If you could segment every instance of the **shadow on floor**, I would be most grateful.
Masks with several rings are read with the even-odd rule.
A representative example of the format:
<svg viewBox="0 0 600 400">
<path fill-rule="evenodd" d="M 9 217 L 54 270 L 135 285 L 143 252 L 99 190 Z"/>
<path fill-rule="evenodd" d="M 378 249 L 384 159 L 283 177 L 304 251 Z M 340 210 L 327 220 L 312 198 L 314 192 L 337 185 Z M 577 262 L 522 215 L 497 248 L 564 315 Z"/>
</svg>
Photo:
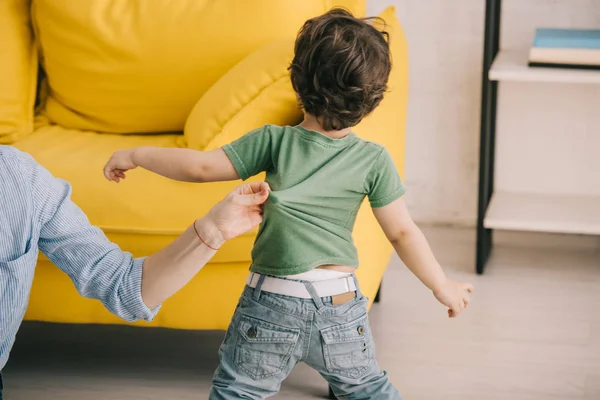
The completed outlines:
<svg viewBox="0 0 600 400">
<path fill-rule="evenodd" d="M 218 365 L 218 349 L 224 336 L 223 331 L 192 331 L 112 325 L 85 325 L 26 322 L 21 327 L 6 370 L 7 375 L 25 370 L 29 373 L 39 372 L 48 373 L 59 369 L 61 374 L 77 375 L 81 373 L 88 375 L 94 372 L 100 372 L 121 377 L 135 377 L 142 371 L 146 379 L 158 378 L 163 380 L 166 369 L 173 378 L 181 377 L 185 379 L 198 374 L 205 376 L 210 375 Z"/>
<path fill-rule="evenodd" d="M 193 331 L 111 325 L 84 325 L 25 322 L 20 329 L 8 363 L 3 373 L 6 383 L 7 399 L 77 399 L 82 398 L 155 399 L 170 397 L 181 399 L 192 399 L 206 398 L 210 388 L 212 375 L 218 364 L 218 349 L 224 337 L 224 331 Z M 326 398 L 327 385 L 321 377 L 305 365 L 299 365 L 285 382 L 278 397 L 289 399 Z"/>
</svg>

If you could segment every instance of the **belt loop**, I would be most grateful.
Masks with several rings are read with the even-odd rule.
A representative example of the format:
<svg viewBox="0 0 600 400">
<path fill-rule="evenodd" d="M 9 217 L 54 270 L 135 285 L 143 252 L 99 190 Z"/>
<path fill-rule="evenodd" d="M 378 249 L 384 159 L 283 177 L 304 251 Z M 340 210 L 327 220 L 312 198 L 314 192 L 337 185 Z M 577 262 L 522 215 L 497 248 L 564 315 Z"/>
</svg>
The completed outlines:
<svg viewBox="0 0 600 400">
<path fill-rule="evenodd" d="M 363 298 L 364 297 L 360 289 L 360 287 L 358 281 L 358 280 L 355 274 L 352 274 L 352 277 L 354 280 L 356 288 L 356 298 L 359 299 Z"/>
<path fill-rule="evenodd" d="M 254 289 L 253 298 L 257 301 L 260 299 L 261 289 L 266 276 L 262 274 L 257 274 L 258 276 L 258 281 Z"/>
<path fill-rule="evenodd" d="M 307 281 L 302 281 L 304 284 L 307 290 L 311 296 L 316 306 L 319 311 L 323 309 L 324 305 L 316 290 L 314 286 L 311 282 Z"/>
</svg>

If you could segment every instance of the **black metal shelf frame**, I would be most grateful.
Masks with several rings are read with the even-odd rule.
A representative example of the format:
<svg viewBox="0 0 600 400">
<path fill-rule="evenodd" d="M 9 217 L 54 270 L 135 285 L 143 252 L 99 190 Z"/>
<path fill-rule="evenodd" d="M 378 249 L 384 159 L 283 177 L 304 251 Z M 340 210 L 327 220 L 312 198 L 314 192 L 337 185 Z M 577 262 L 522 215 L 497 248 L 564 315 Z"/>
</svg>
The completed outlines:
<svg viewBox="0 0 600 400">
<path fill-rule="evenodd" d="M 489 80 L 489 72 L 492 64 L 499 50 L 500 40 L 501 0 L 486 0 L 484 45 L 483 58 L 480 139 L 479 172 L 478 206 L 476 242 L 476 273 L 482 274 L 491 253 L 493 244 L 492 239 L 492 230 L 484 227 L 484 218 L 493 193 L 494 185 L 495 142 L 496 126 L 497 96 L 498 82 Z"/>
</svg>

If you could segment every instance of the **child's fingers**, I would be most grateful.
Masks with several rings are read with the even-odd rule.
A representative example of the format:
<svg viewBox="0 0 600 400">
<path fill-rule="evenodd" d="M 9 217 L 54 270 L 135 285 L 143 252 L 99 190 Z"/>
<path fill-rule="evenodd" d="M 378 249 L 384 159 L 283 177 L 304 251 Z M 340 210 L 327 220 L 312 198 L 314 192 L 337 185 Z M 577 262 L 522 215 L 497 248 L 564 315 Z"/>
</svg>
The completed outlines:
<svg viewBox="0 0 600 400">
<path fill-rule="evenodd" d="M 104 173 L 105 177 L 109 180 L 115 180 L 115 179 L 118 175 L 118 170 L 114 169 L 108 164 L 107 165 L 105 168 Z"/>
<path fill-rule="evenodd" d="M 461 304 L 457 304 L 457 305 L 452 306 L 451 310 L 452 310 L 453 317 L 457 317 L 460 314 L 461 310 Z"/>
<path fill-rule="evenodd" d="M 119 177 L 118 176 L 115 171 L 112 171 L 111 173 L 112 179 L 114 182 L 119 183 L 120 181 Z"/>
<path fill-rule="evenodd" d="M 112 175 L 110 170 L 108 164 L 104 167 L 103 172 L 103 173 L 106 179 L 110 180 L 112 179 Z"/>
<path fill-rule="evenodd" d="M 468 292 L 468 293 L 472 293 L 473 291 L 473 285 L 471 283 L 467 283 L 466 282 L 464 290 Z"/>
<path fill-rule="evenodd" d="M 117 169 L 113 169 L 108 171 L 106 176 L 108 180 L 114 181 L 118 183 L 121 179 L 125 179 L 126 177 L 125 172 L 126 170 Z"/>
</svg>

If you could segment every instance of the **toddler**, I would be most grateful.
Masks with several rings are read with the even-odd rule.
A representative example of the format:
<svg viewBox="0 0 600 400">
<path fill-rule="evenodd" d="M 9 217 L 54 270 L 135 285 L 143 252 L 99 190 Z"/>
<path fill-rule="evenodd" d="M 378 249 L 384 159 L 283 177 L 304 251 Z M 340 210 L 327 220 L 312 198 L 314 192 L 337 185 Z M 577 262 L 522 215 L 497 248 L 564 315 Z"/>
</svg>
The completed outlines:
<svg viewBox="0 0 600 400">
<path fill-rule="evenodd" d="M 139 166 L 169 178 L 182 181 L 205 182 L 246 179 L 264 171 L 271 191 L 264 209 L 264 218 L 253 249 L 250 275 L 220 350 L 220 364 L 214 376 L 210 399 L 262 399 L 276 394 L 282 382 L 298 362 L 303 361 L 315 369 L 327 380 L 337 397 L 353 399 L 400 399 L 400 395 L 375 360 L 375 349 L 367 315 L 367 299 L 361 293 L 354 272 L 358 265 L 357 252 L 352 239 L 352 230 L 359 207 L 366 196 L 378 221 L 404 263 L 448 310 L 449 317 L 456 317 L 468 304 L 472 285 L 447 279 L 422 233 L 413 222 L 402 199 L 405 189 L 389 154 L 383 146 L 360 139 L 351 129 L 377 107 L 385 94 L 391 66 L 387 34 L 376 29 L 367 21 L 355 18 L 347 11 L 334 9 L 321 16 L 307 21 L 297 36 L 294 58 L 290 67 L 291 82 L 306 116 L 298 126 L 263 126 L 218 150 L 203 152 L 186 149 L 140 148 L 117 151 L 107 163 L 104 173 L 108 179 L 119 182 L 128 170 Z"/>
</svg>

